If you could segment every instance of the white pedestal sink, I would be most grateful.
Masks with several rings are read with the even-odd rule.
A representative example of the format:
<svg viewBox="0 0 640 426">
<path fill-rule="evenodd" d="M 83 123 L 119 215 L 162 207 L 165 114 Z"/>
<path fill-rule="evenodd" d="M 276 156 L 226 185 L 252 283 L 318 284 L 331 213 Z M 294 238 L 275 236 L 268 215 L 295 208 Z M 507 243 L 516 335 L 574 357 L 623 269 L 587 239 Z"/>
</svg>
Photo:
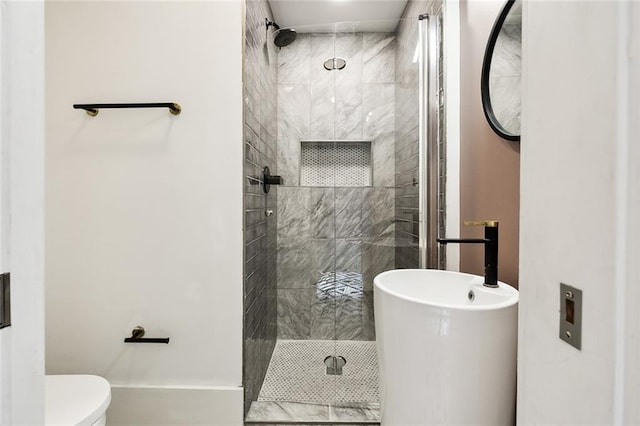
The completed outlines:
<svg viewBox="0 0 640 426">
<path fill-rule="evenodd" d="M 380 370 L 382 426 L 482 424 L 491 425 L 514 425 L 515 419 L 518 291 L 501 281 L 498 288 L 483 287 L 483 277 L 455 272 L 422 269 L 418 270 L 391 270 L 374 277 L 375 323 Z"/>
</svg>

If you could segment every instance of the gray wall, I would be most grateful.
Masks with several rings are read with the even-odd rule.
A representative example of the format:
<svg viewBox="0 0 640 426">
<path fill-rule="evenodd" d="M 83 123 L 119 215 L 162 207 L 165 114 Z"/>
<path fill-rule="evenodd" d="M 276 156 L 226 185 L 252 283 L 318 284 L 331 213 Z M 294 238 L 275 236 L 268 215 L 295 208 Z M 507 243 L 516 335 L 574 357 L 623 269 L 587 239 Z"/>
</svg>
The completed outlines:
<svg viewBox="0 0 640 426">
<path fill-rule="evenodd" d="M 419 94 L 418 89 L 418 63 L 412 63 L 418 37 L 418 18 L 401 21 L 396 36 L 397 43 L 395 61 L 396 72 L 395 99 L 396 110 L 395 125 L 396 136 L 395 151 L 395 237 L 396 241 L 395 256 L 395 268 L 417 268 L 419 264 L 418 238 L 419 232 L 418 210 L 419 204 L 419 186 L 414 184 L 419 179 L 418 140 L 419 136 L 418 119 Z M 415 13 L 418 3 L 409 3 L 405 13 Z"/>
<path fill-rule="evenodd" d="M 277 188 L 273 188 L 265 196 L 261 184 L 262 167 L 269 166 L 273 174 L 277 173 L 276 151 L 277 77 L 277 51 L 271 40 L 266 40 L 264 18 L 273 16 L 265 0 L 249 0 L 246 4 L 246 16 L 244 90 L 245 187 L 244 197 L 245 209 L 244 323 L 244 348 L 243 379 L 245 390 L 245 414 L 251 401 L 257 399 L 276 340 L 276 239 Z M 276 213 L 268 219 L 264 213 L 267 207 Z"/>
<path fill-rule="evenodd" d="M 278 191 L 278 337 L 285 339 L 374 339 L 372 295 L 372 279 L 377 273 L 394 267 L 394 215 L 395 39 L 393 35 L 381 33 L 300 34 L 295 43 L 280 50 L 278 57 L 278 168 L 286 183 Z M 299 187 L 300 139 L 371 140 L 373 187 Z M 324 61 L 335 56 L 345 59 L 348 63 L 344 70 L 329 72 L 323 68 Z"/>
</svg>

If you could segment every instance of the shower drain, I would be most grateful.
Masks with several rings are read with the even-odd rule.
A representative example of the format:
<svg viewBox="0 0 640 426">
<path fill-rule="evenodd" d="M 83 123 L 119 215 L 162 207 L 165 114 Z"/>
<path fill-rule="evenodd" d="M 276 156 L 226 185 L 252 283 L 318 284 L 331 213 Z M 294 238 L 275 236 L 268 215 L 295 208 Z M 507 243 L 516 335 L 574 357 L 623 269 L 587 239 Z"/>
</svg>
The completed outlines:
<svg viewBox="0 0 640 426">
<path fill-rule="evenodd" d="M 326 375 L 342 375 L 342 370 L 346 363 L 346 359 L 341 356 L 336 356 L 330 355 L 324 358 L 324 363 L 326 367 Z"/>
</svg>

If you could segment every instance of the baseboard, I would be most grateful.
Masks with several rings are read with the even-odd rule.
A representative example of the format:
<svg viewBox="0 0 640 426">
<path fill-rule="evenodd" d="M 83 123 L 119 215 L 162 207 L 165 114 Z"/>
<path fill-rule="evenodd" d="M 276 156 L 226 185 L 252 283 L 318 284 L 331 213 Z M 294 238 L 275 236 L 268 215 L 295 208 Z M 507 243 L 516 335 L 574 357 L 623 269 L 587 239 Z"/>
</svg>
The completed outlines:
<svg viewBox="0 0 640 426">
<path fill-rule="evenodd" d="M 165 386 L 161 387 L 147 386 L 112 385 L 112 401 L 107 412 L 107 426 L 177 425 L 242 426 L 243 422 L 243 391 L 242 387 Z"/>
</svg>

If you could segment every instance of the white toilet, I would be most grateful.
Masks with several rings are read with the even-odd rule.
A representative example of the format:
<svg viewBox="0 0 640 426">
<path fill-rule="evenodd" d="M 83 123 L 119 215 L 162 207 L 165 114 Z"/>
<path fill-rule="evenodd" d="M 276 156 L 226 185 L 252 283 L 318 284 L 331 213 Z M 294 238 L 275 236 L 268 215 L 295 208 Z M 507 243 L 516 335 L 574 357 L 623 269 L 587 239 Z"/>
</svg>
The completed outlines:
<svg viewBox="0 0 640 426">
<path fill-rule="evenodd" d="M 45 375 L 45 396 L 46 400 L 45 421 L 46 426 L 60 425 L 69 426 L 106 426 L 106 411 L 111 401 L 111 391 L 109 382 L 104 378 L 92 375 Z"/>
</svg>

